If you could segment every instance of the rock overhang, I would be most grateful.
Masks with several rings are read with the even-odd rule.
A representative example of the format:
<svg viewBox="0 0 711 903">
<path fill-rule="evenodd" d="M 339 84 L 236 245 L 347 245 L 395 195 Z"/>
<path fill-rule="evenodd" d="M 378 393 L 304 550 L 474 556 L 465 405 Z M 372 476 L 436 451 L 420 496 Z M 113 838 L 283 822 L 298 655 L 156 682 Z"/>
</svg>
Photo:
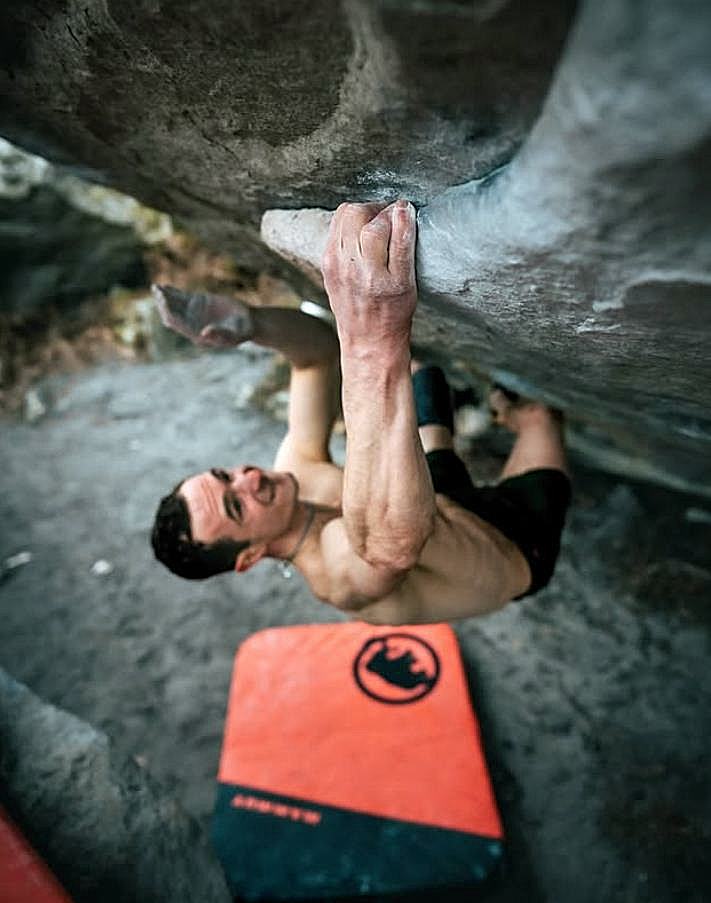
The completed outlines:
<svg viewBox="0 0 711 903">
<path fill-rule="evenodd" d="M 2 13 L 6 32 L 16 37 L 1 77 L 0 130 L 169 211 L 213 243 L 233 249 L 248 266 L 275 266 L 256 233 L 262 212 L 271 208 L 335 207 L 340 201 L 411 197 L 420 209 L 418 274 L 422 297 L 415 335 L 422 344 L 562 407 L 571 414 L 579 447 L 626 472 L 703 490 L 708 488 L 711 382 L 707 355 L 711 203 L 708 153 L 711 137 L 710 16 L 701 2 L 590 3 L 576 4 L 554 0 L 533 7 L 512 2 L 435 3 L 389 0 L 378 3 L 234 5 L 207 0 L 196 10 L 192 4 L 43 4 L 9 4 Z"/>
</svg>

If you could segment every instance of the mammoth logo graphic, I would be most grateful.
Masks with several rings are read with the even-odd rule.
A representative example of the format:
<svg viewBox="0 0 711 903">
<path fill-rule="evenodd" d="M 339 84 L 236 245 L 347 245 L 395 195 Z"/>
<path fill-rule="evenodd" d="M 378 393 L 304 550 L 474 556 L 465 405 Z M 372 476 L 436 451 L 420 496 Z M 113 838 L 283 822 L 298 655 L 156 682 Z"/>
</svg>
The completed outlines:
<svg viewBox="0 0 711 903">
<path fill-rule="evenodd" d="M 419 700 L 431 692 L 438 680 L 441 666 L 436 652 L 428 643 L 416 636 L 405 633 L 390 633 L 367 640 L 356 657 L 353 668 L 355 680 L 362 691 L 375 700 L 390 704 L 405 704 Z"/>
</svg>

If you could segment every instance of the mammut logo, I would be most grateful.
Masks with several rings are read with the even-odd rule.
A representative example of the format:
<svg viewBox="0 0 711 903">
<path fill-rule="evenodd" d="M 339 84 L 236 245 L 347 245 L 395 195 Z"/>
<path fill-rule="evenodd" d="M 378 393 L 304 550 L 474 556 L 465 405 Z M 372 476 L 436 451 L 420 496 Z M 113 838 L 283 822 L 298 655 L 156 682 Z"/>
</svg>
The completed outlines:
<svg viewBox="0 0 711 903">
<path fill-rule="evenodd" d="M 430 693 L 437 683 L 440 672 L 440 664 L 437 654 L 429 644 L 416 636 L 405 633 L 391 633 L 372 638 L 363 645 L 354 662 L 354 677 L 362 691 L 377 701 L 390 704 L 404 704 L 416 701 Z"/>
<path fill-rule="evenodd" d="M 319 824 L 323 820 L 320 812 L 270 800 L 248 794 L 237 793 L 230 802 L 233 807 L 245 809 L 268 815 L 284 818 L 314 826 Z"/>
</svg>

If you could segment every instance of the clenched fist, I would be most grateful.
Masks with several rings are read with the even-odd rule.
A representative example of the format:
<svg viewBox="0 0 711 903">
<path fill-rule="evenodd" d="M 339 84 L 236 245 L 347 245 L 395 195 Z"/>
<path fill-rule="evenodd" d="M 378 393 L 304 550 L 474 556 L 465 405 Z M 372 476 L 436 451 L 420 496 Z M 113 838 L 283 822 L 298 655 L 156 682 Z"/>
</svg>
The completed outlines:
<svg viewBox="0 0 711 903">
<path fill-rule="evenodd" d="M 331 222 L 327 245 L 322 264 L 324 282 L 338 326 L 342 346 L 370 351 L 409 344 L 410 327 L 416 304 L 415 257 L 416 224 L 414 207 L 408 201 L 400 200 L 386 207 L 374 204 L 343 204 L 336 211 Z"/>
</svg>

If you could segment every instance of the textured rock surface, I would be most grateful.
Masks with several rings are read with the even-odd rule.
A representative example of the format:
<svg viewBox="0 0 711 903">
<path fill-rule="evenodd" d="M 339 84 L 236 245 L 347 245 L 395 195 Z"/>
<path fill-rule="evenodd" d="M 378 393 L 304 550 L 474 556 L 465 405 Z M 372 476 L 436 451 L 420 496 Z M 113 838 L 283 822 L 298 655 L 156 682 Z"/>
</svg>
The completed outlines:
<svg viewBox="0 0 711 903">
<path fill-rule="evenodd" d="M 73 715 L 45 703 L 0 668 L 0 783 L 5 801 L 38 850 L 44 855 L 76 902 L 99 900 L 120 903 L 130 900 L 153 901 L 229 901 L 221 869 L 197 824 L 133 762 L 115 760 L 107 737 Z"/>
<path fill-rule="evenodd" d="M 168 4 L 138 0 L 53 0 L 28 3 L 11 0 L 1 10 L 0 133 L 39 154 L 77 166 L 154 206 L 185 218 L 203 235 L 233 248 L 244 260 L 264 261 L 256 232 L 263 209 L 278 206 L 335 206 L 345 197 L 371 197 L 401 192 L 422 202 L 448 186 L 483 174 L 512 156 L 537 114 L 573 10 L 571 0 L 543 0 L 533 12 L 523 3 L 494 0 L 441 3 L 283 0 L 268 3 L 182 0 Z"/>
<path fill-rule="evenodd" d="M 422 301 L 417 333 L 420 342 L 564 408 L 576 418 L 573 441 L 604 466 L 709 492 L 711 373 L 706 352 L 710 330 L 711 188 L 708 162 L 711 136 L 711 7 L 702 0 L 583 3 L 571 30 L 574 3 L 554 0 L 533 5 L 503 0 L 438 4 L 413 0 L 247 3 L 74 2 L 70 0 L 12 1 L 0 11 L 3 68 L 0 74 L 0 132 L 52 158 L 71 164 L 185 220 L 204 237 L 237 253 L 243 263 L 262 266 L 268 258 L 255 230 L 265 208 L 333 207 L 342 200 L 411 196 L 420 207 L 419 269 Z"/>
<path fill-rule="evenodd" d="M 664 469 L 700 487 L 711 488 L 711 359 L 707 352 L 711 331 L 711 9 L 703 2 L 589 3 L 583 6 L 540 118 L 512 164 L 487 179 L 447 191 L 421 212 L 420 281 L 438 311 L 461 310 L 472 325 L 452 349 L 455 354 L 467 351 L 493 369 L 500 379 L 573 410 L 586 411 L 591 438 L 605 431 L 623 452 Z"/>
<path fill-rule="evenodd" d="M 599 463 L 635 475 L 711 493 L 711 359 L 707 352 L 711 328 L 711 7 L 700 2 L 590 3 L 583 6 L 538 121 L 513 161 L 485 177 L 446 191 L 419 210 L 418 281 L 421 299 L 416 335 L 419 342 L 475 364 L 511 388 L 542 398 L 574 415 L 572 441 Z M 263 235 L 277 251 L 317 267 L 325 240 L 323 211 L 270 211 L 264 216 Z"/>
</svg>

